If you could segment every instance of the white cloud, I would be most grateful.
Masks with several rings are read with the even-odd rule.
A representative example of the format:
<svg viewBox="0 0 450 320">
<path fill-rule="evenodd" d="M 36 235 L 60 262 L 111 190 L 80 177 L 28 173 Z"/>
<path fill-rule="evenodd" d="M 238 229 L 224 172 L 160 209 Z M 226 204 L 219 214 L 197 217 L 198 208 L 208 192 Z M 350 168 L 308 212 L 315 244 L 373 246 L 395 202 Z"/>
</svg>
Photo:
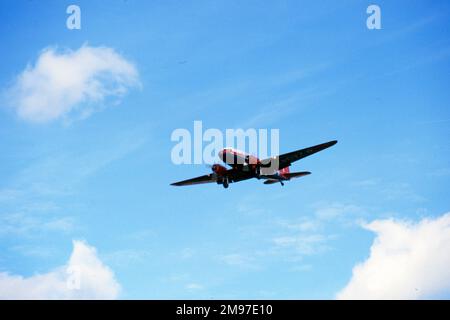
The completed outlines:
<svg viewBox="0 0 450 320">
<path fill-rule="evenodd" d="M 369 258 L 362 263 L 354 267 L 352 277 L 348 284 L 337 295 L 337 299 L 421 299 L 450 293 L 450 212 L 436 219 L 424 219 L 415 224 L 403 221 L 387 220 L 377 220 L 364 227 L 378 234 L 372 245 Z"/>
<path fill-rule="evenodd" d="M 181 252 L 180 257 L 183 259 L 189 259 L 193 257 L 195 255 L 196 251 L 194 249 L 190 248 L 184 248 Z"/>
<path fill-rule="evenodd" d="M 254 263 L 254 259 L 249 255 L 247 254 L 231 253 L 233 254 L 228 254 L 217 257 L 220 261 L 230 266 L 235 266 L 247 269 L 258 269 L 258 266 Z"/>
<path fill-rule="evenodd" d="M 186 285 L 186 289 L 193 291 L 200 290 L 204 288 L 201 284 L 195 283 L 190 283 Z"/>
<path fill-rule="evenodd" d="M 138 73 L 134 65 L 110 48 L 106 47 L 92 47 L 85 45 L 75 51 L 68 50 L 61 53 L 53 48 L 44 49 L 40 54 L 34 66 L 30 65 L 18 76 L 14 85 L 7 92 L 8 99 L 20 118 L 31 122 L 42 123 L 75 115 L 80 118 L 84 118 L 90 115 L 94 110 L 99 108 L 98 104 L 110 97 L 119 98 L 126 94 L 129 88 L 139 84 Z"/>
<path fill-rule="evenodd" d="M 277 223 L 281 226 L 289 230 L 292 230 L 302 232 L 312 232 L 317 230 L 321 228 L 321 224 L 319 220 L 310 218 L 301 217 L 301 218 L 296 221 L 282 220 L 278 220 Z"/>
<path fill-rule="evenodd" d="M 319 219 L 324 220 L 330 220 L 353 214 L 357 214 L 363 211 L 360 207 L 353 205 L 349 204 L 335 203 L 319 206 L 316 209 L 315 214 Z"/>
<path fill-rule="evenodd" d="M 106 255 L 103 255 L 104 261 L 111 265 L 115 267 L 127 267 L 131 265 L 134 265 L 142 263 L 149 259 L 151 252 L 147 250 L 123 249 L 125 250 L 118 250 L 110 253 Z"/>
<path fill-rule="evenodd" d="M 14 213 L 0 214 L 0 237 L 7 235 L 11 235 L 33 237 L 45 232 L 56 232 L 69 233 L 74 229 L 75 225 L 74 219 L 68 216 L 57 218 L 49 218 L 36 214 L 32 214 L 20 213 Z"/>
<path fill-rule="evenodd" d="M 82 241 L 73 241 L 73 251 L 67 264 L 52 271 L 44 274 L 38 274 L 27 278 L 16 275 L 11 275 L 7 273 L 0 273 L 0 299 L 112 299 L 117 298 L 120 290 L 120 286 L 116 280 L 112 271 L 100 261 L 97 255 L 96 249 Z"/>
<path fill-rule="evenodd" d="M 304 255 L 311 255 L 320 253 L 329 249 L 326 243 L 332 237 L 319 234 L 305 234 L 307 235 L 299 234 L 301 235 L 285 236 L 277 237 L 273 239 L 275 245 L 281 248 L 291 248 L 295 250 L 297 254 Z"/>
</svg>

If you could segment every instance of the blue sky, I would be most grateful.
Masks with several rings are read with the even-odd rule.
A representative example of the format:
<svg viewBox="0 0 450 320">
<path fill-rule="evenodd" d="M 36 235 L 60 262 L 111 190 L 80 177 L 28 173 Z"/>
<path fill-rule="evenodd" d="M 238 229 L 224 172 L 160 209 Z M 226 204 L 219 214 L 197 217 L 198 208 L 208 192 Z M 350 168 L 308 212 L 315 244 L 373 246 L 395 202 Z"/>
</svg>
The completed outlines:
<svg viewBox="0 0 450 320">
<path fill-rule="evenodd" d="M 65 264 L 72 250 L 72 239 L 84 240 L 97 249 L 99 259 L 112 270 L 122 289 L 118 298 L 317 298 L 332 299 L 350 281 L 353 266 L 368 258 L 375 235 L 360 224 L 389 218 L 414 222 L 437 218 L 449 211 L 450 144 L 449 137 L 450 4 L 446 1 L 375 1 L 381 8 L 382 30 L 366 29 L 368 1 L 154 1 L 123 1 L 76 1 L 82 12 L 82 30 L 67 30 L 66 25 L 68 1 L 2 1 L 0 5 L 0 85 L 2 92 L 0 116 L 0 272 L 30 277 Z M 108 47 L 137 68 L 139 85 L 130 85 L 122 97 L 93 103 L 95 112 L 82 119 L 57 119 L 40 124 L 22 119 L 6 97 L 27 65 L 34 66 L 43 49 L 52 48 L 57 52 L 84 47 Z M 204 165 L 174 165 L 171 161 L 171 134 L 177 127 L 192 130 L 195 119 L 203 121 L 203 127 L 221 129 L 245 127 L 279 129 L 281 153 L 336 139 L 340 141 L 336 146 L 292 165 L 294 170 L 309 170 L 313 175 L 280 185 L 267 186 L 256 180 L 231 185 L 227 191 L 216 184 L 175 189 L 169 183 L 209 172 Z M 449 286 L 435 297 L 450 298 Z"/>
</svg>

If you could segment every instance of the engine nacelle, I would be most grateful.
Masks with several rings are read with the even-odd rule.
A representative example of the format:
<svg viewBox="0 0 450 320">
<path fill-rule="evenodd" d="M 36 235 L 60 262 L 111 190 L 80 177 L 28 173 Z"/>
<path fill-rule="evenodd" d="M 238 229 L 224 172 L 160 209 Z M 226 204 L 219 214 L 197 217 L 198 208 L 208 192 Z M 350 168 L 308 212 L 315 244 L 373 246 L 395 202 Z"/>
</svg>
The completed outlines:
<svg viewBox="0 0 450 320">
<path fill-rule="evenodd" d="M 219 164 L 213 164 L 211 168 L 213 172 L 220 176 L 222 176 L 226 175 L 227 170 L 228 169 L 223 166 Z"/>
</svg>

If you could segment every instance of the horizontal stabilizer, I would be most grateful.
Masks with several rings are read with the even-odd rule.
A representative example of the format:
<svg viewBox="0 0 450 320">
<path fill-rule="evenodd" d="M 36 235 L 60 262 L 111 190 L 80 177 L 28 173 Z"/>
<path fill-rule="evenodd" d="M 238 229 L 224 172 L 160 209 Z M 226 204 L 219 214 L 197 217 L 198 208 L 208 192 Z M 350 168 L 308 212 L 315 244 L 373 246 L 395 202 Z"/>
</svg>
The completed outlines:
<svg viewBox="0 0 450 320">
<path fill-rule="evenodd" d="M 264 180 L 264 184 L 272 184 L 281 182 L 294 178 L 296 178 L 304 176 L 311 174 L 311 172 L 304 171 L 306 172 L 300 172 L 284 173 L 283 176 L 284 179 L 278 179 L 272 178 L 272 177 L 265 181 Z"/>
<path fill-rule="evenodd" d="M 311 172 L 306 171 L 304 172 L 292 172 L 284 174 L 285 177 L 289 179 L 294 178 L 296 178 L 304 176 L 311 174 Z"/>
</svg>

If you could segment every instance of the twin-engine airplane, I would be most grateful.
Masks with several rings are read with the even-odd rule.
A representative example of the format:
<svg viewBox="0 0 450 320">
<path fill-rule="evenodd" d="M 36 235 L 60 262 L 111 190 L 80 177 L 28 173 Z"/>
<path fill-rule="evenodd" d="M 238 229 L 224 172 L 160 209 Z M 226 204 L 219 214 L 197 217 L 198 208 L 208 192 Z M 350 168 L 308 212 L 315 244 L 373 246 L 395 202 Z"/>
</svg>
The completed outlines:
<svg viewBox="0 0 450 320">
<path fill-rule="evenodd" d="M 176 186 L 180 186 L 210 183 L 222 184 L 224 188 L 228 188 L 229 184 L 253 178 L 264 179 L 264 184 L 280 183 L 283 187 L 285 181 L 311 174 L 307 171 L 301 172 L 290 172 L 289 168 L 292 163 L 296 161 L 335 145 L 338 141 L 335 140 L 321 144 L 263 160 L 259 160 L 258 158 L 231 148 L 225 148 L 219 152 L 219 158 L 225 163 L 232 167 L 229 169 L 219 164 L 211 165 L 212 173 L 198 177 L 170 184 Z"/>
</svg>

